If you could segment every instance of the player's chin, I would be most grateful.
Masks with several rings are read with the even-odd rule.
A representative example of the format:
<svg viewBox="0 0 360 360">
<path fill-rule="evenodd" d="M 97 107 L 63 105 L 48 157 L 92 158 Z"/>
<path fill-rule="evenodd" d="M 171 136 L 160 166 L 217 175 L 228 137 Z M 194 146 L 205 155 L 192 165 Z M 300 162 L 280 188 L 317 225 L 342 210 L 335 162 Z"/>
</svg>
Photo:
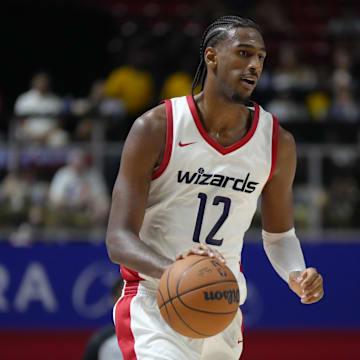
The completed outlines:
<svg viewBox="0 0 360 360">
<path fill-rule="evenodd" d="M 252 91 L 250 92 L 246 91 L 238 91 L 233 93 L 231 98 L 234 103 L 245 104 L 248 102 L 252 93 Z"/>
<path fill-rule="evenodd" d="M 312 297 L 301 299 L 301 303 L 306 304 L 312 304 L 317 302 L 321 300 L 323 296 L 315 296 L 317 297 Z"/>
<path fill-rule="evenodd" d="M 239 83 L 238 90 L 244 94 L 244 96 L 248 96 L 249 92 L 251 94 L 255 89 L 257 85 L 257 83 L 251 83 L 251 84 L 245 81 L 241 80 Z"/>
</svg>

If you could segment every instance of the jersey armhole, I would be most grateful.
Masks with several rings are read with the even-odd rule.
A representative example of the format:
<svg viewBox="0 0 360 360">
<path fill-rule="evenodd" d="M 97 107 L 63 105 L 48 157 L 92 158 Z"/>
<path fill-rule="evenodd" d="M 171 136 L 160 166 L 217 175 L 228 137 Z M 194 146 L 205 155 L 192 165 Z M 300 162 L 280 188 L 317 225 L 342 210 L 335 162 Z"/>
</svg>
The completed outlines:
<svg viewBox="0 0 360 360">
<path fill-rule="evenodd" d="M 166 139 L 164 155 L 162 160 L 159 166 L 154 172 L 152 175 L 152 180 L 154 180 L 161 176 L 167 167 L 170 160 L 171 156 L 173 141 L 173 113 L 171 100 L 164 100 L 166 107 Z"/>
<path fill-rule="evenodd" d="M 271 167 L 269 176 L 265 185 L 270 181 L 273 175 L 277 165 L 278 155 L 278 150 L 279 130 L 279 123 L 277 119 L 274 115 L 272 115 L 273 119 L 272 136 L 272 150 L 271 163 Z"/>
</svg>

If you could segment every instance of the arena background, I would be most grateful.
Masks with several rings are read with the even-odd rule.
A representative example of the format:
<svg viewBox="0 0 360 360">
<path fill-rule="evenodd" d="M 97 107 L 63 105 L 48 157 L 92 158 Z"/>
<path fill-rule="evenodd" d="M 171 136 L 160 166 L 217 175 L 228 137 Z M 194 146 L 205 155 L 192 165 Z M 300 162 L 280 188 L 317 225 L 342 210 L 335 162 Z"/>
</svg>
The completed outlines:
<svg viewBox="0 0 360 360">
<path fill-rule="evenodd" d="M 94 168 L 101 174 L 104 188 L 102 203 L 108 203 L 120 160 L 122 144 L 134 119 L 162 99 L 188 93 L 198 61 L 201 35 L 207 24 L 220 15 L 237 14 L 250 17 L 262 26 L 268 53 L 264 72 L 253 99 L 278 116 L 281 125 L 293 133 L 298 147 L 298 169 L 294 188 L 296 226 L 308 264 L 316 266 L 325 278 L 325 298 L 317 304 L 309 306 L 302 305 L 272 269 L 262 249 L 259 217 L 258 213 L 245 240 L 243 268 L 249 284 L 249 297 L 244 307 L 245 329 L 244 360 L 277 359 L 355 360 L 360 358 L 359 341 L 360 331 L 359 240 L 360 190 L 360 108 L 359 104 L 360 56 L 360 4 L 355 1 L 242 1 L 180 0 L 172 1 L 60 0 L 37 1 L 3 0 L 0 5 L 0 38 L 2 51 L 0 75 L 0 360 L 82 359 L 86 342 L 95 330 L 111 322 L 110 286 L 118 275 L 118 267 L 108 260 L 104 243 L 107 209 L 99 209 L 93 202 L 77 204 L 71 194 L 72 205 L 54 205 L 51 199 L 55 174 L 80 152 L 86 155 L 85 164 Z M 33 76 L 40 72 L 50 75 L 57 111 L 40 108 L 27 112 L 22 110 L 19 97 L 30 89 Z M 28 119 L 36 121 L 40 118 L 56 126 L 57 137 L 30 138 L 23 130 Z"/>
</svg>

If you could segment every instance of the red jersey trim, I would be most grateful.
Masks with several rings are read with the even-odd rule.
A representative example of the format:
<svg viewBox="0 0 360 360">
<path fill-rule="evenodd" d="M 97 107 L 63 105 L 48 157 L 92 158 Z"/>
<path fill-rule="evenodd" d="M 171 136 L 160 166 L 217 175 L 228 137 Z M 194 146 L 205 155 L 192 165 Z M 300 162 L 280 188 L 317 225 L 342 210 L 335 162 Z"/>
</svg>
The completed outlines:
<svg viewBox="0 0 360 360">
<path fill-rule="evenodd" d="M 210 137 L 203 125 L 198 114 L 196 106 L 192 95 L 187 95 L 186 97 L 189 107 L 197 128 L 201 135 L 208 144 L 223 155 L 228 154 L 238 149 L 247 143 L 251 139 L 254 134 L 258 124 L 259 118 L 259 105 L 253 102 L 255 108 L 255 112 L 253 121 L 249 130 L 245 135 L 245 136 L 235 143 L 229 146 L 225 147 L 220 144 Z"/>
<path fill-rule="evenodd" d="M 166 121 L 167 125 L 166 134 L 166 139 L 164 156 L 160 165 L 157 169 L 152 175 L 152 180 L 154 180 L 161 176 L 161 175 L 165 170 L 167 167 L 171 157 L 173 141 L 173 116 L 172 105 L 171 100 L 165 100 L 166 110 Z"/>
<path fill-rule="evenodd" d="M 138 281 L 143 280 L 139 275 L 139 273 L 124 266 L 120 265 L 121 273 L 122 276 L 125 281 L 130 282 Z"/>
<path fill-rule="evenodd" d="M 243 339 L 244 337 L 244 314 L 240 308 L 239 308 L 241 312 L 242 316 L 241 332 L 242 338 Z M 241 341 L 243 342 L 243 340 Z"/>
<path fill-rule="evenodd" d="M 278 152 L 279 132 L 279 123 L 276 117 L 273 114 L 273 124 L 272 143 L 272 161 L 270 173 L 267 181 L 265 185 L 270 181 L 273 175 L 277 165 L 278 156 Z"/>
</svg>

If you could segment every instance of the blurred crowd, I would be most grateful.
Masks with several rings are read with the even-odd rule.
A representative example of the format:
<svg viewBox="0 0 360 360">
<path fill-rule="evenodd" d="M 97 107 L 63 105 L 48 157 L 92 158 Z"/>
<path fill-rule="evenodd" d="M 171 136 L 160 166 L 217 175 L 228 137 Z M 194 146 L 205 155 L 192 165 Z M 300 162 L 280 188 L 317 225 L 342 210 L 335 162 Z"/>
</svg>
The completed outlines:
<svg viewBox="0 0 360 360">
<path fill-rule="evenodd" d="M 199 1 L 196 5 L 186 1 L 115 1 L 99 2 L 92 0 L 95 5 L 105 7 L 116 27 L 116 32 L 108 39 L 107 48 L 110 67 L 103 78 L 93 78 L 87 96 L 82 97 L 56 93 L 57 74 L 39 70 L 29 75 L 29 90 L 18 94 L 1 136 L 0 161 L 0 227 L 15 229 L 12 233 L 13 242 L 21 244 L 32 238 L 38 229 L 71 228 L 88 230 L 104 228 L 109 209 L 110 195 L 120 156 L 120 150 L 110 162 L 111 168 L 99 168 L 97 158 L 105 157 L 110 144 L 121 144 L 137 116 L 158 103 L 161 99 L 188 94 L 199 58 L 199 47 L 201 35 L 207 24 L 220 15 L 235 13 L 252 18 L 262 27 L 268 54 L 264 71 L 253 98 L 267 110 L 276 115 L 282 125 L 293 133 L 298 143 L 333 144 L 353 145 L 340 152 L 328 152 L 320 158 L 322 185 L 309 191 L 308 157 L 300 157 L 295 189 L 295 214 L 300 227 L 308 228 L 311 215 L 308 209 L 313 200 L 321 210 L 321 227 L 359 228 L 357 218 L 360 212 L 359 172 L 360 155 L 353 149 L 360 143 L 360 50 L 358 43 L 360 36 L 360 6 L 353 2 L 341 1 L 326 2 L 270 1 Z M 7 92 L 4 88 L 0 94 L 0 111 Z"/>
</svg>

